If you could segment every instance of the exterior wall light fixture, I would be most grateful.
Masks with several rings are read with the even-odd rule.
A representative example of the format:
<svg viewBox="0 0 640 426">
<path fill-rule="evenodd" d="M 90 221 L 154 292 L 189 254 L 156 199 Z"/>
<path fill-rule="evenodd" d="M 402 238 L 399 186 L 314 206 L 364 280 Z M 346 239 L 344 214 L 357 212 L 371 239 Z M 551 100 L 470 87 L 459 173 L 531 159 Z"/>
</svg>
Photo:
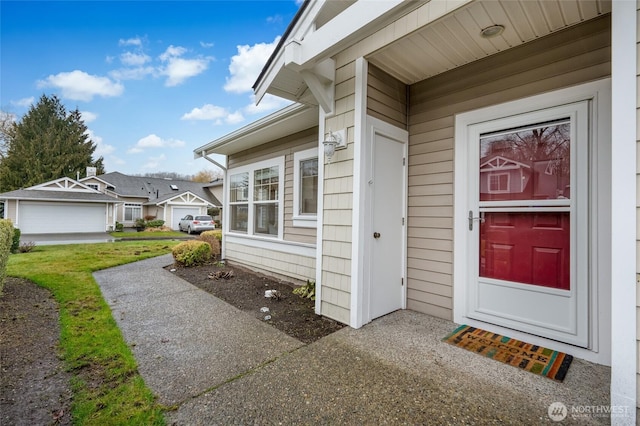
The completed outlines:
<svg viewBox="0 0 640 426">
<path fill-rule="evenodd" d="M 325 140 L 322 142 L 324 147 L 324 152 L 327 159 L 329 163 L 330 163 L 336 149 L 345 148 L 346 144 L 345 129 L 334 132 L 330 131 L 325 137 Z"/>
</svg>

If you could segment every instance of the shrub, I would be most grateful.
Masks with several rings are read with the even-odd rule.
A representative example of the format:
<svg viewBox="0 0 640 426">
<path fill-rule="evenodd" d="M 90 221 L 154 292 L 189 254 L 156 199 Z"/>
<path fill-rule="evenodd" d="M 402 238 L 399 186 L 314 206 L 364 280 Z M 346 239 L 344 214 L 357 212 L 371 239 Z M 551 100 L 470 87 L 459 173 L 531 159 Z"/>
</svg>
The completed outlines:
<svg viewBox="0 0 640 426">
<path fill-rule="evenodd" d="M 21 232 L 19 228 L 14 228 L 13 233 L 11 248 L 11 253 L 17 253 L 19 249 L 21 234 Z"/>
<path fill-rule="evenodd" d="M 116 223 L 115 227 L 117 232 L 122 232 L 124 228 L 124 224 L 120 223 L 121 222 L 116 222 Z"/>
<path fill-rule="evenodd" d="M 138 218 L 135 222 L 135 226 L 139 231 L 144 229 L 145 227 L 146 229 L 146 221 L 142 218 Z"/>
<path fill-rule="evenodd" d="M 203 241 L 207 243 L 211 246 L 211 251 L 213 256 L 219 256 L 221 253 L 221 248 L 220 241 L 221 233 L 214 231 L 204 231 L 199 235 L 199 240 Z"/>
<path fill-rule="evenodd" d="M 0 219 L 0 295 L 2 292 L 5 280 L 7 263 L 12 246 L 14 235 L 14 230 L 12 222 L 9 220 L 4 219 Z"/>
<path fill-rule="evenodd" d="M 19 245 L 18 251 L 21 253 L 26 253 L 30 252 L 36 247 L 36 243 L 32 241 L 28 241 L 23 243 Z"/>
<path fill-rule="evenodd" d="M 151 221 L 147 221 L 146 226 L 148 227 L 159 228 L 163 226 L 165 222 L 164 220 L 149 220 Z"/>
<path fill-rule="evenodd" d="M 171 250 L 175 261 L 179 264 L 188 267 L 203 264 L 210 260 L 212 255 L 211 250 L 211 246 L 206 242 L 198 240 L 188 240 L 177 245 Z"/>
<path fill-rule="evenodd" d="M 296 294 L 303 298 L 308 298 L 312 300 L 315 300 L 315 281 L 307 280 L 306 284 L 298 287 L 293 290 L 293 294 Z"/>
</svg>

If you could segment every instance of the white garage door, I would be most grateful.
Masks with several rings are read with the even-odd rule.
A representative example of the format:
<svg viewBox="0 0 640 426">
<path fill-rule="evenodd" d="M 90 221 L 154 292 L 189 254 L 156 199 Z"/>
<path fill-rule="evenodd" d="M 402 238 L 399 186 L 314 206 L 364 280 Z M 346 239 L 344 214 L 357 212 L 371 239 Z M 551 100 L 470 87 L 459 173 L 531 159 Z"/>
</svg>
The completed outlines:
<svg viewBox="0 0 640 426">
<path fill-rule="evenodd" d="M 197 215 L 201 214 L 199 208 L 195 207 L 172 207 L 172 219 L 171 226 L 173 230 L 178 230 L 178 226 L 180 219 L 187 215 Z"/>
<path fill-rule="evenodd" d="M 23 234 L 81 233 L 106 231 L 106 204 L 80 203 L 27 202 L 22 200 L 19 205 L 19 217 L 18 226 Z"/>
</svg>

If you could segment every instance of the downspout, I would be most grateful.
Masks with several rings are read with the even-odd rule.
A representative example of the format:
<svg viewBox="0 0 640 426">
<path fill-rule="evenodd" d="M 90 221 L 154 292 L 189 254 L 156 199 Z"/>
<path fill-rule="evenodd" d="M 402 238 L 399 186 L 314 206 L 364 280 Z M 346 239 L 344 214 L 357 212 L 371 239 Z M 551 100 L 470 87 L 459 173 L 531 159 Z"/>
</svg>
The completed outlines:
<svg viewBox="0 0 640 426">
<path fill-rule="evenodd" d="M 226 259 L 226 240 L 225 236 L 227 229 L 227 221 L 225 220 L 226 216 L 225 212 L 227 211 L 227 195 L 226 197 L 227 189 L 225 183 L 228 184 L 228 169 L 216 161 L 212 159 L 207 156 L 205 151 L 201 151 L 200 156 L 218 167 L 223 170 L 223 189 L 222 198 L 223 196 L 222 205 L 221 219 L 222 233 L 221 256 L 221 260 Z"/>
</svg>

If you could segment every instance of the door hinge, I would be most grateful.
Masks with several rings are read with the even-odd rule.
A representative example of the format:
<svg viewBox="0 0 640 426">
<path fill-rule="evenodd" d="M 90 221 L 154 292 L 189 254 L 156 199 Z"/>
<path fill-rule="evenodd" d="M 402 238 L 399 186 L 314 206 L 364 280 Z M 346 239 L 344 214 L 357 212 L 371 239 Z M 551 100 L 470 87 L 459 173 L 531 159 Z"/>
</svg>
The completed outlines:
<svg viewBox="0 0 640 426">
<path fill-rule="evenodd" d="M 404 156 L 402 160 L 402 165 L 405 166 L 406 164 L 406 159 Z"/>
<path fill-rule="evenodd" d="M 405 224 L 405 219 L 403 216 L 402 221 L 402 226 L 406 225 Z"/>
<path fill-rule="evenodd" d="M 402 276 L 401 281 L 401 286 L 404 286 L 404 279 Z"/>
</svg>

